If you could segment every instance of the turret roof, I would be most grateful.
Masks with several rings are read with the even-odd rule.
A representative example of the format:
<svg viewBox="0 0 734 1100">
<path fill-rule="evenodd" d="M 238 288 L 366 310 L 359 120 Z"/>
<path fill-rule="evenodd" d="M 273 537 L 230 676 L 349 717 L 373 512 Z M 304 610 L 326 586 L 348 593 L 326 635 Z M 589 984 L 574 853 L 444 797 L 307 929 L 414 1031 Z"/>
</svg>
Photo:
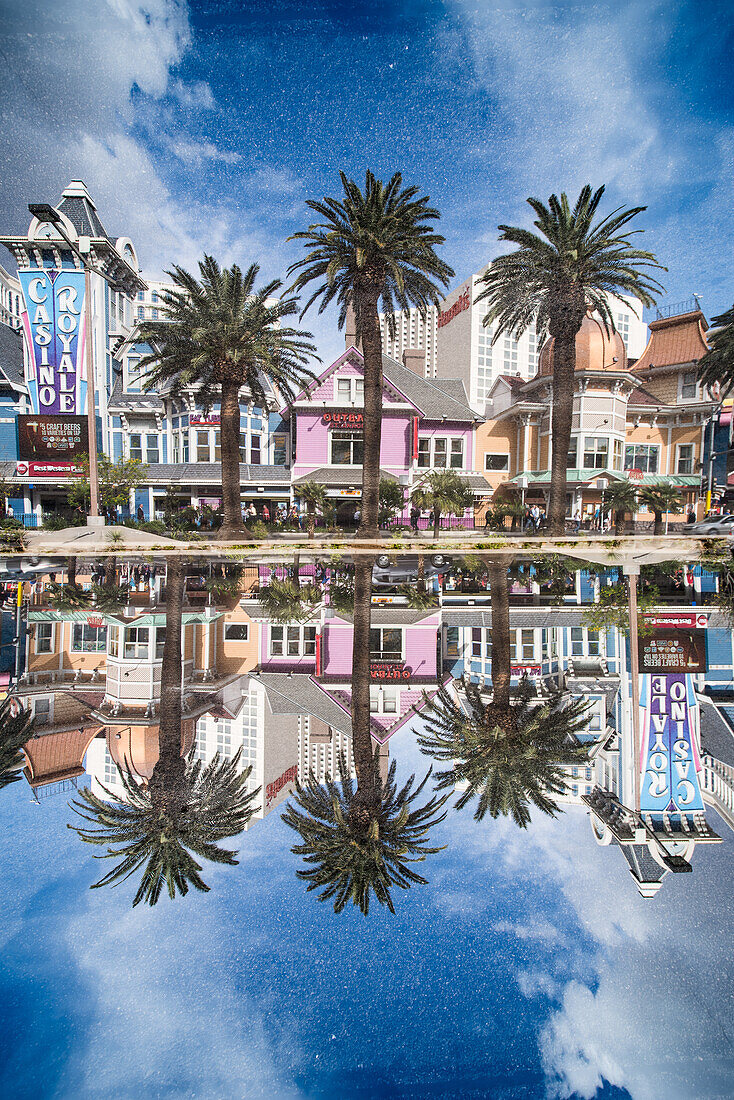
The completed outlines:
<svg viewBox="0 0 734 1100">
<path fill-rule="evenodd" d="M 697 362 L 709 350 L 706 338 L 707 323 L 703 314 L 699 309 L 687 313 L 651 322 L 649 326 L 650 334 L 647 346 L 633 368 L 634 373 L 639 374 L 654 369 L 677 366 Z"/>
</svg>

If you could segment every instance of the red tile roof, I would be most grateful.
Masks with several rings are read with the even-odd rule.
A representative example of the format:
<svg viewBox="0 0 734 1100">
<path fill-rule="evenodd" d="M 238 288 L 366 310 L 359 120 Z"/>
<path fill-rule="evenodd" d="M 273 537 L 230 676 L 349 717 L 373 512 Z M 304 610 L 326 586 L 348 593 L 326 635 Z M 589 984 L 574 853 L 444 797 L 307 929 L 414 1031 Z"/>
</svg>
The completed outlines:
<svg viewBox="0 0 734 1100">
<path fill-rule="evenodd" d="M 674 366 L 696 362 L 709 350 L 706 340 L 706 322 L 702 313 L 698 310 L 653 322 L 649 325 L 650 337 L 646 348 L 632 369 L 638 374 L 654 368 Z"/>
</svg>

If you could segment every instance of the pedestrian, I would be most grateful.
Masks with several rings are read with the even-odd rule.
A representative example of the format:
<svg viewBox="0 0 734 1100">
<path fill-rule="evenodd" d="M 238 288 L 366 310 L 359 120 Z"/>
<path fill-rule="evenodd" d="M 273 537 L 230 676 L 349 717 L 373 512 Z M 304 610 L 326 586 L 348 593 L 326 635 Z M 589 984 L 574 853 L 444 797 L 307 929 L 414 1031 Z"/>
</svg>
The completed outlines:
<svg viewBox="0 0 734 1100">
<path fill-rule="evenodd" d="M 411 507 L 410 514 L 410 522 L 411 528 L 416 535 L 418 532 L 418 523 L 421 513 L 419 508 L 415 504 Z"/>
<path fill-rule="evenodd" d="M 577 505 L 574 511 L 573 516 L 573 520 L 575 524 L 575 533 L 579 534 L 581 527 L 582 517 L 581 506 Z"/>
<path fill-rule="evenodd" d="M 354 522 L 356 527 L 359 527 L 360 522 L 361 518 L 361 509 L 357 507 L 354 511 Z"/>
<path fill-rule="evenodd" d="M 687 517 L 687 522 L 689 525 L 696 523 L 696 515 L 695 510 L 691 507 L 688 512 Z"/>
<path fill-rule="evenodd" d="M 137 521 L 140 523 L 144 522 L 145 516 L 144 510 L 142 504 L 137 507 Z"/>
<path fill-rule="evenodd" d="M 270 512 L 268 507 L 266 503 L 264 503 L 262 509 L 262 521 L 266 524 L 270 522 Z M 256 517 L 256 511 L 253 505 L 253 509 Z"/>
</svg>

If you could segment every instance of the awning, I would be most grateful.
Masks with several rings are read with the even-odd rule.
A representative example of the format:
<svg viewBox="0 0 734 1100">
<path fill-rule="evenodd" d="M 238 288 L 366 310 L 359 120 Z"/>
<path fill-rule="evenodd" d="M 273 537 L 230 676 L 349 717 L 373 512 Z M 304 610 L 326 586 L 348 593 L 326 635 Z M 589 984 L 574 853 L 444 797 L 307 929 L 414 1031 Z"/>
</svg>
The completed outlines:
<svg viewBox="0 0 734 1100">
<path fill-rule="evenodd" d="M 601 478 L 622 481 L 628 480 L 637 485 L 652 486 L 672 486 L 678 488 L 692 488 L 700 485 L 700 475 L 677 475 L 645 474 L 638 478 L 629 478 L 627 471 L 594 470 L 576 469 L 567 469 L 567 486 L 586 485 L 594 489 L 594 482 Z M 527 480 L 529 485 L 551 485 L 551 471 L 543 471 L 527 471 L 510 478 L 508 483 L 517 485 L 523 477 Z"/>
<path fill-rule="evenodd" d="M 100 612 L 92 608 L 84 610 L 77 610 L 59 611 L 50 609 L 42 611 L 28 611 L 28 622 L 86 622 L 91 618 L 102 621 L 104 625 L 133 626 L 166 626 L 167 616 L 165 612 L 149 613 L 128 620 L 117 617 L 107 612 Z M 213 622 L 222 617 L 223 611 L 208 615 L 203 612 L 184 612 L 182 618 L 183 624 L 204 624 Z"/>
</svg>

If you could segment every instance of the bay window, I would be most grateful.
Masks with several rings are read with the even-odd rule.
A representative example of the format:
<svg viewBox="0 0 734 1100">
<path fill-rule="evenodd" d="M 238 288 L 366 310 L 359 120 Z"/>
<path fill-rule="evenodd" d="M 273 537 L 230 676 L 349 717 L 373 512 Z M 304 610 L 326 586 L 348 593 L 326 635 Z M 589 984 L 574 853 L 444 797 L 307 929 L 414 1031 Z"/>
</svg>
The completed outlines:
<svg viewBox="0 0 734 1100">
<path fill-rule="evenodd" d="M 128 627 L 125 631 L 125 637 L 123 653 L 124 659 L 142 659 L 147 660 L 148 656 L 149 638 L 149 628 L 145 627 Z"/>
<path fill-rule="evenodd" d="M 85 623 L 73 623 L 72 638 L 72 652 L 104 652 L 106 648 L 106 638 L 107 630 L 106 626 L 91 626 Z"/>
<path fill-rule="evenodd" d="M 575 438 L 571 438 L 569 445 L 569 450 L 567 458 L 567 469 L 574 469 L 578 468 L 578 440 Z"/>
<path fill-rule="evenodd" d="M 315 655 L 316 637 L 316 626 L 308 626 L 293 624 L 288 626 L 272 625 L 270 629 L 270 655 L 295 657 Z"/>
<path fill-rule="evenodd" d="M 208 430 L 196 430 L 196 461 L 199 463 L 209 463 L 209 434 Z"/>
<path fill-rule="evenodd" d="M 605 437 L 590 437 L 586 436 L 584 439 L 584 454 L 583 469 L 603 469 L 607 468 L 608 462 L 609 440 Z"/>
<path fill-rule="evenodd" d="M 638 469 L 645 473 L 657 473 L 658 469 L 658 459 L 659 449 L 657 446 L 637 444 L 634 444 L 625 446 L 624 470 Z"/>
</svg>

